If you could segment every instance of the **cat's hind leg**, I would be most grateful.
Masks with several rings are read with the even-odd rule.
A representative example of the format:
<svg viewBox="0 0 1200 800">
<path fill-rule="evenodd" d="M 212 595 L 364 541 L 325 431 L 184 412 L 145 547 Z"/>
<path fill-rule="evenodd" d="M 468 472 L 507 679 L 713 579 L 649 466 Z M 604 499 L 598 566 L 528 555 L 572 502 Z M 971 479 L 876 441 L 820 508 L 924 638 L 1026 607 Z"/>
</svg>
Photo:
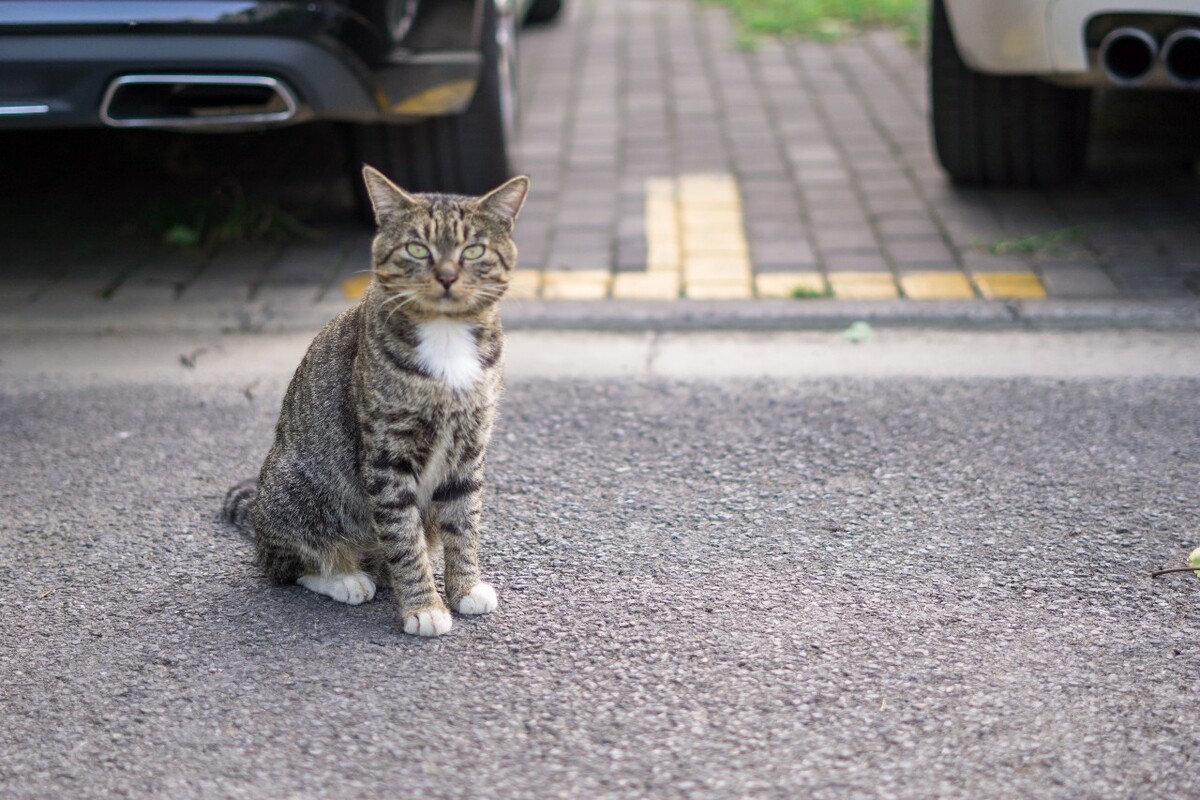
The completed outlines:
<svg viewBox="0 0 1200 800">
<path fill-rule="evenodd" d="M 358 605 L 374 599 L 377 585 L 363 568 L 363 557 L 353 546 L 344 545 L 340 547 L 331 548 L 319 554 L 313 553 L 311 558 L 305 559 L 310 565 L 296 579 L 296 583 L 311 591 L 349 605 Z"/>
<path fill-rule="evenodd" d="M 336 601 L 352 605 L 358 605 L 373 599 L 376 589 L 374 581 L 364 572 L 333 573 L 328 575 L 316 574 L 306 574 L 299 577 L 296 583 L 318 594 L 325 595 Z"/>
<path fill-rule="evenodd" d="M 342 603 L 357 605 L 373 600 L 376 590 L 375 581 L 353 560 L 333 554 L 302 552 L 297 548 L 266 545 L 259 540 L 259 563 L 276 585 L 293 583 Z"/>
<path fill-rule="evenodd" d="M 301 469 L 285 461 L 263 471 L 265 479 L 254 506 L 254 532 L 259 565 L 275 585 L 296 584 L 341 603 L 356 605 L 373 600 L 376 590 L 375 581 L 364 571 L 365 543 L 356 539 L 354 532 L 366 526 L 356 518 L 354 505 L 330 500 L 309 483 Z"/>
</svg>

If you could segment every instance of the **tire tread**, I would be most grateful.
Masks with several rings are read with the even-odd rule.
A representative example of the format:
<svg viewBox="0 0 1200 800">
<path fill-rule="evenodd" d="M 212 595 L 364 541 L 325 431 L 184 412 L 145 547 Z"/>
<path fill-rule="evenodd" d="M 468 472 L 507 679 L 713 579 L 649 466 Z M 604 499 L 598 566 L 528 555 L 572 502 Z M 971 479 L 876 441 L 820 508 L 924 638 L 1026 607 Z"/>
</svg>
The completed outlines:
<svg viewBox="0 0 1200 800">
<path fill-rule="evenodd" d="M 1044 187 L 1064 184 L 1078 177 L 1085 164 L 1091 93 L 1087 90 L 1058 87 L 1031 76 L 996 76 L 975 72 L 964 63 L 956 47 L 943 0 L 933 0 L 931 14 L 930 79 L 932 130 L 936 155 L 946 171 L 956 182 L 975 185 Z"/>
</svg>

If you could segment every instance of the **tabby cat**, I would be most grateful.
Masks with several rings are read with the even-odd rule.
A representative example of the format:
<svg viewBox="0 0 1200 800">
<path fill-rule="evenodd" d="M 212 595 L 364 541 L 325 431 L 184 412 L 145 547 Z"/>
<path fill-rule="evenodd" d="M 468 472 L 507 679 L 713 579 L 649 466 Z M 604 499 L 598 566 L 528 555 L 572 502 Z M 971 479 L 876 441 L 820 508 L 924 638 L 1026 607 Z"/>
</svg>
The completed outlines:
<svg viewBox="0 0 1200 800">
<path fill-rule="evenodd" d="M 293 583 L 353 606 L 372 599 L 378 582 L 391 582 L 405 633 L 436 637 L 451 629 L 452 619 L 435 582 L 431 556 L 440 542 L 444 555 L 444 588 L 449 607 L 465 615 L 485 614 L 497 608 L 495 588 L 481 580 L 477 557 L 485 450 L 492 430 L 501 383 L 503 335 L 496 305 L 510 279 L 517 255 L 511 232 L 530 185 L 526 177 L 516 177 L 482 197 L 406 193 L 372 167 L 363 168 L 379 231 L 372 242 L 373 278 L 360 304 L 333 319 L 316 337 L 296 371 L 284 398 L 274 440 L 257 479 L 235 485 L 225 498 L 224 517 L 253 536 L 260 565 L 272 582 Z"/>
</svg>

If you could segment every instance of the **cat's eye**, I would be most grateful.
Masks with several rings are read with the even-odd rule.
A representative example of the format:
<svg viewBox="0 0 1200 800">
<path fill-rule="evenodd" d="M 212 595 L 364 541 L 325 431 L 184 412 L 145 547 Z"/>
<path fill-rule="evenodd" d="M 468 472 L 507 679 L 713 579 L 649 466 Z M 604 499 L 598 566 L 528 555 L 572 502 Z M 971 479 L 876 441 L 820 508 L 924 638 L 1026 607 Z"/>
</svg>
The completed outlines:
<svg viewBox="0 0 1200 800">
<path fill-rule="evenodd" d="M 483 245 L 476 244 L 466 247 L 462 252 L 462 257 L 467 260 L 474 260 L 480 258 L 484 253 L 485 249 Z"/>
<path fill-rule="evenodd" d="M 416 242 L 412 242 L 405 245 L 405 250 L 409 256 L 418 259 L 424 259 L 429 257 L 430 253 L 429 249 L 425 246 Z"/>
</svg>

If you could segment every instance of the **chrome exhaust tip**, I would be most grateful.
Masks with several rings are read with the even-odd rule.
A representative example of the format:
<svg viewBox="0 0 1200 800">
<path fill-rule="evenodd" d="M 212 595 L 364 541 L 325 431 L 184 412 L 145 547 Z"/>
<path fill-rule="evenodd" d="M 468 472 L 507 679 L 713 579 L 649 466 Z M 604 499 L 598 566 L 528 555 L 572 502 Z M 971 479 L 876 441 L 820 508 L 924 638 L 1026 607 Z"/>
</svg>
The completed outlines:
<svg viewBox="0 0 1200 800">
<path fill-rule="evenodd" d="M 168 128 L 199 128 L 229 126 L 248 126 L 286 122 L 295 116 L 299 107 L 295 94 L 283 81 L 272 77 L 252 75 L 154 74 L 137 74 L 118 77 L 109 84 L 101 102 L 100 117 L 103 123 L 112 127 Z"/>
<path fill-rule="evenodd" d="M 1099 59 L 1104 72 L 1109 81 L 1118 86 L 1135 86 L 1145 80 L 1153 70 L 1158 52 L 1157 41 L 1147 32 L 1138 28 L 1123 27 L 1115 29 L 1105 36 L 1099 48 Z"/>
<path fill-rule="evenodd" d="M 1167 76 L 1174 84 L 1190 88 L 1200 87 L 1200 29 L 1182 29 L 1174 32 L 1165 41 L 1162 50 L 1162 62 Z"/>
</svg>

